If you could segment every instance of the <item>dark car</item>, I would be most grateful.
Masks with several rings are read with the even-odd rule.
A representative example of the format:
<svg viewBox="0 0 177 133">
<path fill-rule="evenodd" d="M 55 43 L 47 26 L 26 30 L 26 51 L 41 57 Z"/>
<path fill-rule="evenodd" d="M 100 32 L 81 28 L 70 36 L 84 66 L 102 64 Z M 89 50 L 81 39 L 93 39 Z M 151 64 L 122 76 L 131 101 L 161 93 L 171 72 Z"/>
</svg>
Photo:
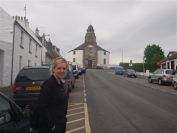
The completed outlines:
<svg viewBox="0 0 177 133">
<path fill-rule="evenodd" d="M 27 66 L 29 67 L 25 67 L 20 70 L 15 80 L 13 87 L 13 98 L 14 102 L 18 104 L 19 106 L 24 107 L 28 104 L 35 104 L 37 101 L 38 97 L 40 93 L 41 87 L 44 82 L 50 75 L 49 66 L 45 66 L 31 67 Z M 63 79 L 64 84 L 66 93 L 68 91 L 68 83 L 64 81 L 68 79 Z M 65 85 L 66 83 L 67 85 Z"/>
<path fill-rule="evenodd" d="M 37 133 L 37 130 L 34 131 L 30 125 L 31 111 L 27 109 L 22 109 L 16 104 L 2 93 L 0 91 L 0 133 Z"/>
<path fill-rule="evenodd" d="M 172 69 L 159 69 L 155 70 L 152 74 L 149 75 L 148 79 L 149 83 L 156 82 L 158 82 L 159 85 L 166 84 L 164 83 L 171 84 L 172 84 L 173 76 L 175 75 L 176 71 Z"/>
<path fill-rule="evenodd" d="M 79 75 L 82 75 L 82 70 L 80 66 L 78 68 Z"/>
<path fill-rule="evenodd" d="M 127 69 L 125 70 L 123 75 L 125 76 L 123 77 L 132 77 L 137 78 L 136 72 L 132 69 Z"/>
<path fill-rule="evenodd" d="M 68 64 L 67 70 L 66 74 L 65 79 L 67 79 L 68 83 L 68 89 L 70 93 L 72 90 L 73 89 L 70 89 L 75 87 L 74 82 L 75 84 L 75 77 L 73 72 L 73 68 L 72 64 Z M 68 96 L 69 98 L 69 95 Z"/>
<path fill-rule="evenodd" d="M 81 67 L 81 71 L 84 75 L 86 72 L 86 70 L 85 65 L 82 69 Z"/>
</svg>

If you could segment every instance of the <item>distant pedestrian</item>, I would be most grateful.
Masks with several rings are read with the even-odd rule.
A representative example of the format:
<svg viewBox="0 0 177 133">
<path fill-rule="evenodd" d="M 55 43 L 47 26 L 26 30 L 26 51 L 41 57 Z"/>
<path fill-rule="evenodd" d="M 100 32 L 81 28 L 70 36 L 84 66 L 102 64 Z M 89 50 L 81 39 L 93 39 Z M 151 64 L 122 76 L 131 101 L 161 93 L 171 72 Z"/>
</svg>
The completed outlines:
<svg viewBox="0 0 177 133">
<path fill-rule="evenodd" d="M 65 133 L 66 129 L 66 124 L 67 120 L 66 115 L 67 115 L 68 101 L 67 94 L 64 89 L 63 83 L 61 80 L 65 75 L 66 74 L 67 66 L 67 61 L 63 58 L 57 58 L 53 63 L 51 66 L 50 70 L 51 72 L 51 76 L 46 80 L 42 86 L 40 95 L 38 101 L 37 105 L 37 109 L 39 114 L 38 127 L 38 133 Z"/>
</svg>

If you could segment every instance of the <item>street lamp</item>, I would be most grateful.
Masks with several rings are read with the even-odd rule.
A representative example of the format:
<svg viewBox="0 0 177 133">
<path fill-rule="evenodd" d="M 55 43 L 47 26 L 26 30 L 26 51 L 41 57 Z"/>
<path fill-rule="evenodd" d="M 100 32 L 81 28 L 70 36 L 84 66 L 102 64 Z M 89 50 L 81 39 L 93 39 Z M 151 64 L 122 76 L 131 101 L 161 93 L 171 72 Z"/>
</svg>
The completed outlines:
<svg viewBox="0 0 177 133">
<path fill-rule="evenodd" d="M 123 50 L 122 49 L 118 49 L 122 51 L 122 64 L 123 62 Z"/>
</svg>

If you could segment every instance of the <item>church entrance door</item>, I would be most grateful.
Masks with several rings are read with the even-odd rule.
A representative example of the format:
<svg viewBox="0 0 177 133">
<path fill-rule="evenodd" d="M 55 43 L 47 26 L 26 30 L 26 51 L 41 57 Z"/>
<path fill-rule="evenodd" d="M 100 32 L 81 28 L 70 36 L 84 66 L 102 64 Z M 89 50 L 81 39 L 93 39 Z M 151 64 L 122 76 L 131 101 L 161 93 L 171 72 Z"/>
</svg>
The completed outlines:
<svg viewBox="0 0 177 133">
<path fill-rule="evenodd" d="M 88 69 L 92 69 L 92 60 L 88 60 Z"/>
</svg>

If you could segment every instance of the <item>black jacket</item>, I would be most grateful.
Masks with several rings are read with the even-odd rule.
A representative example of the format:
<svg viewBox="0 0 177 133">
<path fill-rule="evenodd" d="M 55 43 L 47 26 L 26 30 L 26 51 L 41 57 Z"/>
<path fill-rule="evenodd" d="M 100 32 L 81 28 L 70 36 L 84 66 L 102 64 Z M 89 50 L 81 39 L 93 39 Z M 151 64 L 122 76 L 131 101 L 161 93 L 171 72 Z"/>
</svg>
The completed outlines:
<svg viewBox="0 0 177 133">
<path fill-rule="evenodd" d="M 48 79 L 46 80 L 42 86 L 40 95 L 38 99 L 37 108 L 39 115 L 39 119 L 38 124 L 43 124 L 48 125 L 51 129 L 54 125 L 54 124 L 62 122 L 67 122 L 66 113 L 67 115 L 68 100 L 66 92 L 64 91 L 63 82 L 62 83 L 61 81 L 59 85 L 55 77 L 53 75 Z"/>
</svg>

